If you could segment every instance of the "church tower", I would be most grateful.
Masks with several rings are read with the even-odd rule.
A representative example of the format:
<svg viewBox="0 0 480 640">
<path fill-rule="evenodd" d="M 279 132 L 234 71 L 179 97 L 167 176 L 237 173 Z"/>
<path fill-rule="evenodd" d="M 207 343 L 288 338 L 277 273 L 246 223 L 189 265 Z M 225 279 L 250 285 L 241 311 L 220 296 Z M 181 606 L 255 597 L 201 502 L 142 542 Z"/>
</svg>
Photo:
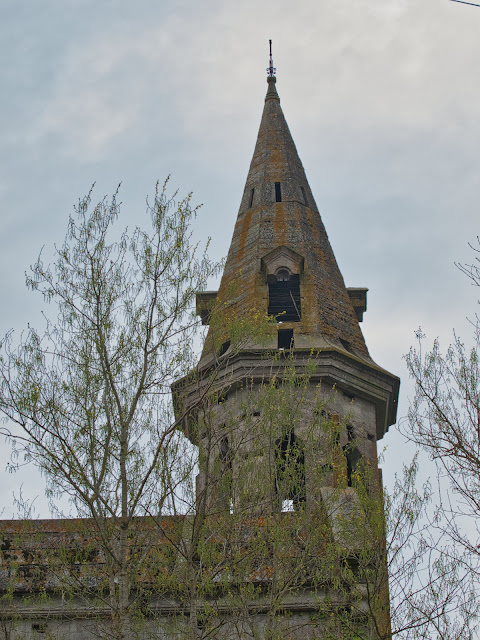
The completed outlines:
<svg viewBox="0 0 480 640">
<path fill-rule="evenodd" d="M 270 514 L 287 514 L 323 522 L 345 557 L 359 557 L 353 547 L 360 539 L 352 524 L 362 509 L 360 493 L 381 502 L 381 480 L 377 457 L 377 443 L 396 420 L 399 379 L 376 364 L 370 356 L 359 324 L 366 309 L 367 288 L 346 288 L 311 189 L 282 110 L 270 52 L 265 103 L 255 147 L 218 293 L 209 290 L 197 293 L 197 312 L 209 329 L 197 371 L 175 385 L 177 416 L 183 416 L 183 431 L 200 450 L 200 466 L 197 481 L 197 507 L 214 517 L 223 513 L 244 518 L 268 518 Z M 388 638 L 388 586 L 384 571 L 375 606 L 380 610 Z M 295 618 L 302 609 L 315 611 L 314 596 L 305 594 L 288 613 Z M 382 539 L 374 544 L 381 549 L 381 565 L 385 568 L 385 543 L 382 514 Z M 358 488 L 362 477 L 369 487 Z"/>
<path fill-rule="evenodd" d="M 110 464 L 116 468 L 120 440 L 113 440 L 110 459 L 102 442 L 86 447 L 93 468 L 100 470 L 82 494 L 89 496 L 92 518 L 0 521 L 0 640 L 16 640 L 41 637 L 92 640 L 98 638 L 178 640 L 244 640 L 387 640 L 391 639 L 385 529 L 377 443 L 396 419 L 399 379 L 372 361 L 359 326 L 366 308 L 366 288 L 346 288 L 281 107 L 270 51 L 265 106 L 219 290 L 197 292 L 197 312 L 208 329 L 201 357 L 195 370 L 172 386 L 176 422 L 152 436 L 156 448 L 159 432 L 161 446 L 148 476 L 139 476 L 148 496 L 144 506 L 139 494 L 127 519 L 117 508 L 114 475 L 106 483 L 105 500 L 99 488 Z M 120 473 L 138 475 L 135 456 Z M 85 428 L 80 418 L 71 424 L 75 435 Z M 156 417 L 142 408 L 141 424 Z M 150 498 L 150 485 L 165 487 Z M 134 435 L 143 446 L 142 432 L 135 426 Z M 198 471 L 195 488 L 190 484 L 193 470 Z M 185 456 L 185 466 L 171 463 Z M 154 387 L 148 386 L 148 393 L 164 393 Z M 57 413 L 48 402 L 48 415 Z"/>
</svg>

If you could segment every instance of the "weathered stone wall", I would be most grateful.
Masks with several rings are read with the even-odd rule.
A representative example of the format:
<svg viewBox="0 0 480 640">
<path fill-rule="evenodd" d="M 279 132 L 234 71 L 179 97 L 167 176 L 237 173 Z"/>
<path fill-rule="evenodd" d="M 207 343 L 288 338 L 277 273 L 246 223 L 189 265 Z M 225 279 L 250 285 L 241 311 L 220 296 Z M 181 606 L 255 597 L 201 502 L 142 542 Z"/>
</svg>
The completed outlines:
<svg viewBox="0 0 480 640">
<path fill-rule="evenodd" d="M 110 633 L 110 612 L 101 589 L 96 599 L 91 588 L 82 595 L 74 596 L 69 588 L 63 589 L 63 581 L 71 585 L 70 578 L 86 580 L 91 587 L 93 575 L 100 585 L 104 566 L 100 554 L 66 564 L 55 560 L 59 546 L 70 560 L 86 543 L 87 520 L 77 521 L 38 521 L 34 524 L 11 521 L 0 523 L 2 546 L 9 548 L 2 551 L 2 588 L 0 592 L 0 640 L 54 639 L 90 640 L 113 637 Z M 272 584 L 273 568 L 268 557 L 262 556 L 262 565 L 251 574 L 250 580 L 255 587 L 256 598 L 227 594 L 223 586 L 213 599 L 198 601 L 199 610 L 215 611 L 215 616 L 197 619 L 198 638 L 207 637 L 230 640 L 248 637 L 285 638 L 296 640 L 322 637 L 325 630 L 339 624 L 339 617 L 351 604 L 341 592 L 334 592 L 328 583 L 286 591 L 279 606 L 273 607 L 268 591 Z M 149 601 L 141 616 L 134 617 L 133 628 L 127 635 L 128 640 L 176 640 L 192 638 L 189 607 L 183 599 L 168 589 L 161 593 L 149 589 Z M 304 563 L 302 542 L 297 529 L 296 514 L 285 514 L 282 519 L 297 541 L 284 555 L 284 562 L 290 563 L 295 555 Z M 257 532 L 268 526 L 266 521 L 253 519 L 242 526 L 241 539 L 255 541 Z M 361 627 L 368 624 L 360 609 L 352 619 Z M 227 591 L 237 588 L 233 579 Z M 362 607 L 357 595 L 357 606 Z"/>
</svg>

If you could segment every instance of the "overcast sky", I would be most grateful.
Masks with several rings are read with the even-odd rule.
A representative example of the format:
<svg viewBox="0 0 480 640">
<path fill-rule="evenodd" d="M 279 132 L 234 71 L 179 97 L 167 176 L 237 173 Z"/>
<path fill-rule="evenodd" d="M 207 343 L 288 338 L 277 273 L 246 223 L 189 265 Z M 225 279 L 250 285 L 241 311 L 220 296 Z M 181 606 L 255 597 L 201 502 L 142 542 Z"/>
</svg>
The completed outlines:
<svg viewBox="0 0 480 640">
<path fill-rule="evenodd" d="M 62 241 L 73 204 L 96 182 L 94 199 L 112 193 L 122 181 L 123 221 L 131 226 L 143 222 L 145 197 L 168 175 L 181 192 L 194 191 L 195 202 L 204 204 L 197 222 L 200 237 L 212 236 L 212 257 L 221 258 L 227 252 L 263 108 L 269 37 L 273 39 L 277 84 L 283 108 L 347 286 L 369 286 L 368 310 L 362 325 L 373 359 L 402 378 L 399 417 L 405 416 L 412 391 L 402 358 L 414 341 L 414 331 L 420 325 L 431 340 L 438 335 L 446 347 L 455 328 L 468 339 L 470 331 L 466 318 L 475 316 L 478 294 L 453 264 L 474 259 L 468 244 L 477 237 L 480 194 L 480 139 L 478 62 L 480 58 L 480 9 L 446 0 L 316 0 L 261 2 L 257 0 L 135 0 L 0 0 L 0 114 L 1 158 L 0 189 L 1 333 L 39 323 L 40 298 L 24 289 L 24 274 L 41 249 Z M 6 505 L 2 517 L 12 517 L 11 494 L 23 482 L 26 495 L 39 495 L 36 515 L 47 515 L 39 481 L 30 471 L 12 475 L 3 472 L 8 447 L 1 442 L 0 504 Z M 384 466 L 386 481 L 411 453 L 391 427 Z"/>
</svg>

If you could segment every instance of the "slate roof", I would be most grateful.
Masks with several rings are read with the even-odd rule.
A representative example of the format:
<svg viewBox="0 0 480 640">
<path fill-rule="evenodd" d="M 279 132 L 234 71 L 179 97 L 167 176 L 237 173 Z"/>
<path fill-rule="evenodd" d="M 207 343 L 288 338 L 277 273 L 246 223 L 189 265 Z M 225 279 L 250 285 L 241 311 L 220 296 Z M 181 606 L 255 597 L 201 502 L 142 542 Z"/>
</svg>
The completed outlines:
<svg viewBox="0 0 480 640">
<path fill-rule="evenodd" d="M 300 277 L 301 303 L 301 321 L 287 326 L 294 326 L 296 339 L 302 335 L 304 347 L 321 349 L 330 348 L 348 352 L 371 365 L 371 360 L 349 295 L 329 241 L 328 237 L 281 107 L 274 76 L 269 76 L 264 108 L 256 143 L 218 295 L 219 302 L 229 308 L 229 313 L 239 316 L 248 316 L 254 309 L 266 314 L 268 294 L 265 274 L 262 270 L 262 259 L 273 250 L 281 248 L 295 252 L 303 261 Z M 275 183 L 279 183 L 281 194 L 277 193 Z"/>
</svg>

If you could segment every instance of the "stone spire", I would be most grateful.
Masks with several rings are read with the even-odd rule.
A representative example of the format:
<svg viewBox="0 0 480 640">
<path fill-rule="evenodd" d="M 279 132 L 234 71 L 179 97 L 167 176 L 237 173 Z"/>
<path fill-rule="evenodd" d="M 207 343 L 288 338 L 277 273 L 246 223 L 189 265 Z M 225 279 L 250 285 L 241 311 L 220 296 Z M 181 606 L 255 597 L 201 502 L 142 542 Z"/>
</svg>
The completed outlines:
<svg viewBox="0 0 480 640">
<path fill-rule="evenodd" d="M 336 261 L 317 207 L 280 104 L 271 56 L 267 79 L 268 87 L 260 127 L 218 295 L 219 299 L 237 316 L 251 314 L 253 310 L 277 315 L 282 328 L 293 330 L 296 349 L 331 349 L 343 352 L 372 364 L 359 324 L 366 300 L 366 289 L 347 290 Z M 282 294 L 293 301 L 290 312 L 281 312 L 281 302 L 275 306 L 275 282 L 284 277 L 292 279 L 290 289 L 286 288 Z"/>
</svg>

